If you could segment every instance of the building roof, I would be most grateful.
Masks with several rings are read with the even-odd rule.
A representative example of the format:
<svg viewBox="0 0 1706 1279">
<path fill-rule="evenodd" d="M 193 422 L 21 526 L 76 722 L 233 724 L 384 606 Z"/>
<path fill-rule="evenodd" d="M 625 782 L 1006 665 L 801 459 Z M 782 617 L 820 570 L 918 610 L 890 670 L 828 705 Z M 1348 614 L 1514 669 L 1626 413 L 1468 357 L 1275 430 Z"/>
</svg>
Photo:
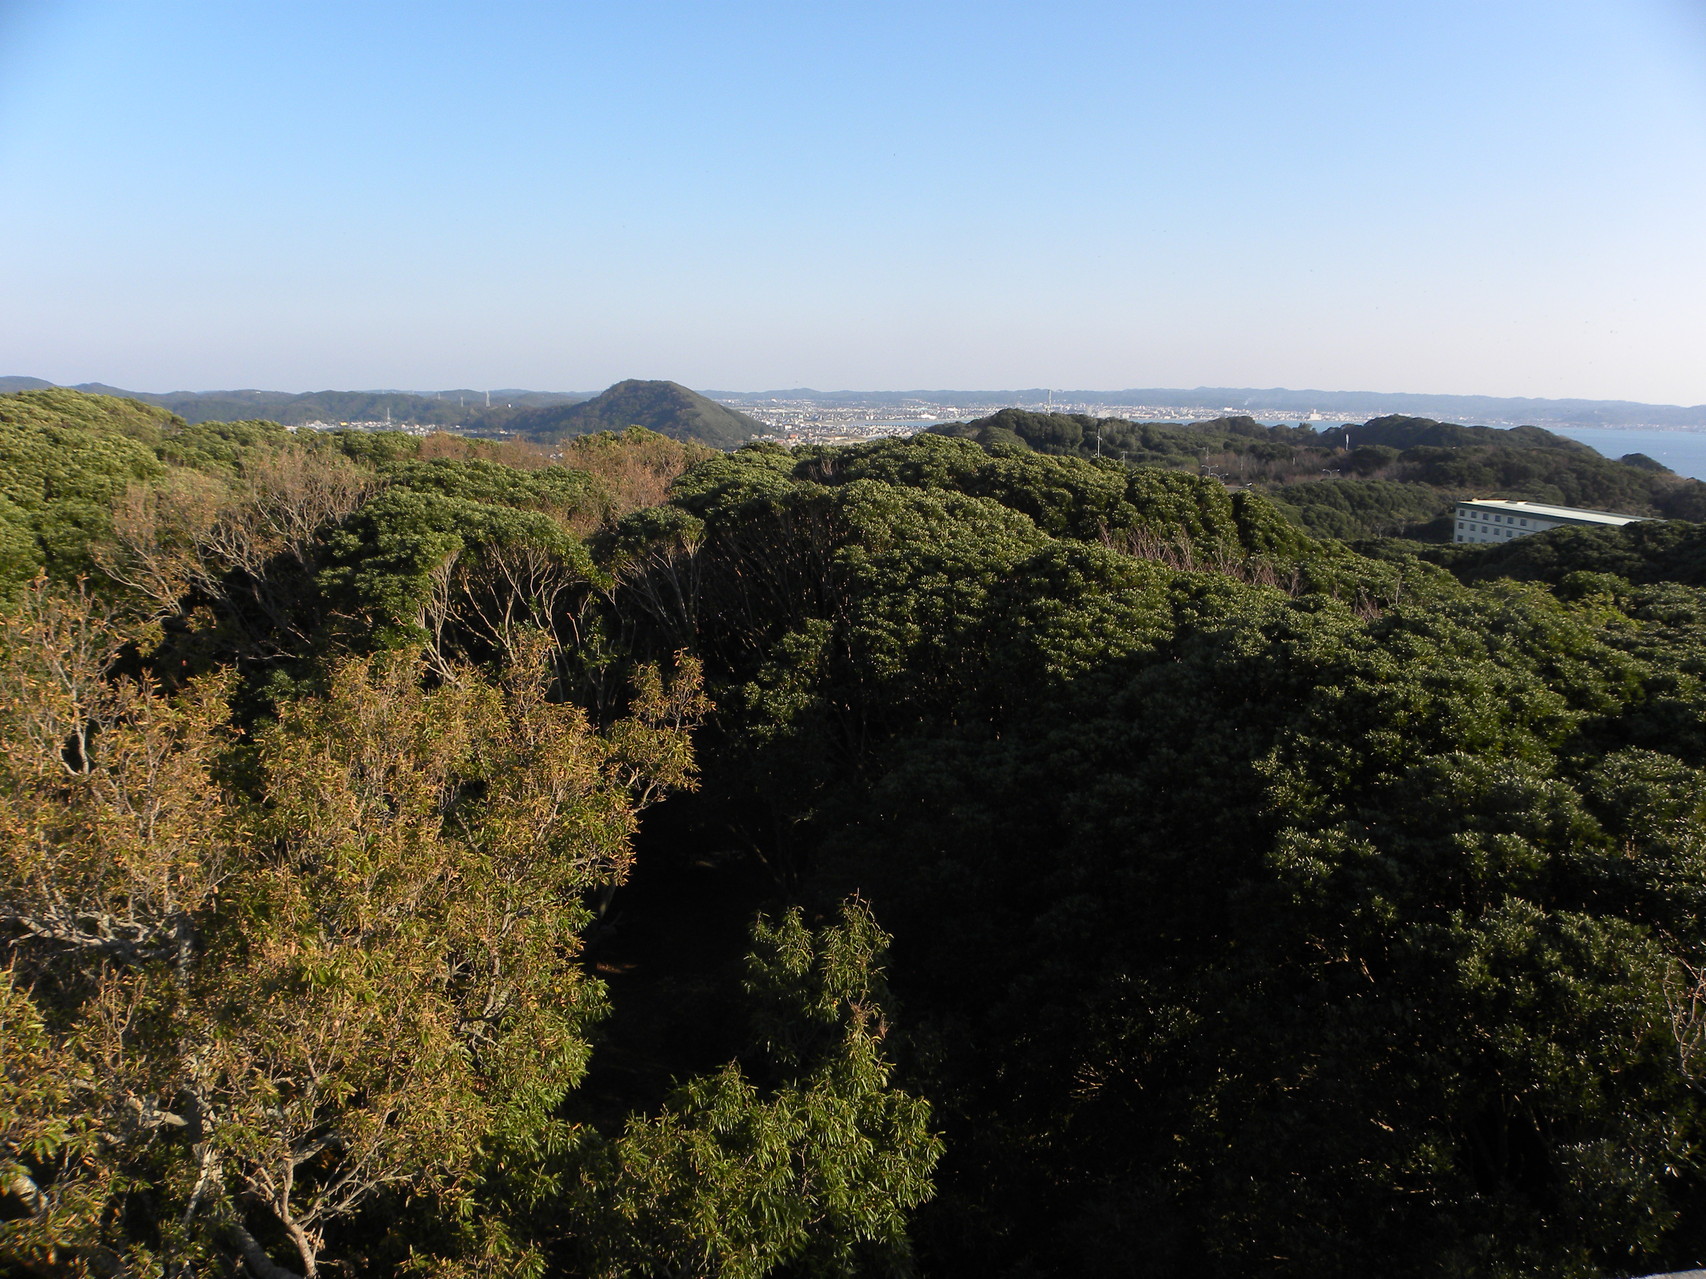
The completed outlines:
<svg viewBox="0 0 1706 1279">
<path fill-rule="evenodd" d="M 1522 501 L 1490 499 L 1463 499 L 1456 504 L 1482 510 L 1519 514 L 1523 514 L 1578 523 L 1620 526 L 1650 518 L 1582 508 L 1574 508 Z"/>
</svg>

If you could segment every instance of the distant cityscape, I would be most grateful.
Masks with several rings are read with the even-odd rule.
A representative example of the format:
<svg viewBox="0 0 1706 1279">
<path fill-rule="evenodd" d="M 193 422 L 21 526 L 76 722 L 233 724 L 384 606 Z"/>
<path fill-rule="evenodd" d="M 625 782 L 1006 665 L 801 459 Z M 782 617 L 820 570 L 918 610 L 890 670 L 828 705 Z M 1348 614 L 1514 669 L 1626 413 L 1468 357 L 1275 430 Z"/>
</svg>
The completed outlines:
<svg viewBox="0 0 1706 1279">
<path fill-rule="evenodd" d="M 889 405 L 827 404 L 817 400 L 771 398 L 760 402 L 746 397 L 712 397 L 770 428 L 755 438 L 787 444 L 842 444 L 917 433 L 939 422 L 967 421 L 1007 407 L 1039 412 L 1079 414 L 1100 418 L 1134 421 L 1194 422 L 1249 413 L 1245 408 L 1234 406 L 1215 408 L 1174 405 L 1112 405 L 1074 401 L 1020 400 L 1005 404 L 942 402 L 912 399 Z M 462 429 L 462 423 L 425 424 L 387 418 L 356 420 L 315 419 L 292 425 L 290 430 L 324 430 L 398 431 L 417 436 Z M 1289 415 L 1257 414 L 1262 420 L 1337 424 L 1339 419 L 1315 412 Z"/>
<path fill-rule="evenodd" d="M 1290 423 L 1325 426 L 1363 420 L 1369 415 L 1329 414 L 1314 410 L 1290 413 L 1237 405 L 1119 404 L 1051 399 L 964 403 L 917 399 L 888 404 L 836 404 L 814 399 L 754 398 L 724 395 L 711 398 L 752 418 L 769 428 L 755 438 L 787 444 L 842 444 L 917 433 L 941 422 L 964 421 L 983 417 L 1003 407 L 1035 412 L 1077 414 L 1096 418 L 1143 422 L 1192 423 L 1245 414 L 1267 424 Z M 292 425 L 291 429 L 326 431 L 333 430 L 396 431 L 419 436 L 462 429 L 463 423 L 425 424 L 388 418 L 359 420 L 312 420 Z M 1475 424 L 1503 427 L 1519 425 L 1520 421 L 1481 417 Z"/>
<path fill-rule="evenodd" d="M 395 421 L 388 418 L 381 420 L 363 420 L 341 421 L 313 420 L 295 424 L 286 424 L 288 430 L 308 430 L 319 431 L 352 430 L 372 432 L 395 431 L 410 435 L 423 437 L 440 432 L 455 432 L 460 430 L 461 423 L 441 424 L 426 424 L 403 421 Z"/>
<path fill-rule="evenodd" d="M 942 402 L 920 399 L 886 405 L 826 403 L 819 399 L 756 399 L 745 396 L 714 396 L 718 401 L 757 420 L 770 429 L 758 438 L 791 445 L 804 443 L 835 444 L 914 434 L 939 422 L 964 421 L 984 416 L 998 409 L 1010 407 L 1029 411 L 1076 414 L 1131 421 L 1197 422 L 1250 413 L 1248 408 L 1227 405 L 1220 407 L 1150 404 L 1112 404 L 1065 400 L 1017 400 L 1004 404 Z M 1300 414 L 1253 414 L 1268 421 L 1338 424 L 1341 419 L 1314 411 Z"/>
<path fill-rule="evenodd" d="M 1503 428 L 1528 424 L 1546 427 L 1587 427 L 1617 429 L 1706 430 L 1706 406 L 1655 405 L 1626 401 L 1560 400 L 1482 396 L 1308 390 L 1201 387 L 1113 391 L 1027 389 L 1002 391 L 827 392 L 803 389 L 763 392 L 705 391 L 706 396 L 764 422 L 782 435 L 820 436 L 846 425 L 849 436 L 866 437 L 881 428 L 917 430 L 933 421 L 967 420 L 1010 407 L 1140 421 L 1188 423 L 1244 414 L 1266 424 L 1293 423 L 1336 425 L 1395 414 Z"/>
</svg>

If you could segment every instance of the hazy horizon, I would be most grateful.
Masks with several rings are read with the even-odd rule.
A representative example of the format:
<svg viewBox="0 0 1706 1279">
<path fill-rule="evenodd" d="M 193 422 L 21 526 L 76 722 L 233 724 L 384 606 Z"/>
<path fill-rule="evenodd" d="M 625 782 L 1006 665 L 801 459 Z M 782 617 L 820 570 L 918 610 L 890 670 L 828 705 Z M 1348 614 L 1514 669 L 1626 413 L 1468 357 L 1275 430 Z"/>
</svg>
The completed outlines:
<svg viewBox="0 0 1706 1279">
<path fill-rule="evenodd" d="M 1706 404 L 1687 404 L 1594 397 L 1493 396 L 1477 392 L 1392 390 L 1361 388 L 1208 385 L 1164 387 L 1051 387 L 1035 386 L 983 387 L 812 387 L 797 383 L 787 386 L 741 388 L 701 386 L 689 388 L 711 397 L 782 395 L 795 392 L 824 397 L 873 395 L 954 396 L 1008 396 L 1050 392 L 1059 398 L 1080 394 L 1107 396 L 1130 392 L 1196 394 L 1218 391 L 1251 394 L 1438 398 L 1442 400 L 1465 399 L 1500 399 L 1598 403 L 1621 403 L 1654 408 L 1706 408 Z M 75 382 L 53 382 L 64 387 L 102 386 L 149 395 L 287 394 L 343 393 L 429 397 L 448 394 L 556 394 L 594 396 L 627 377 L 599 387 L 537 386 L 474 387 L 467 385 L 430 387 L 305 385 L 296 387 L 241 385 L 210 387 L 172 387 L 124 386 L 105 378 L 90 378 Z M 36 375 L 0 374 L 0 383 Z M 679 378 L 658 378 L 684 385 Z"/>
<path fill-rule="evenodd" d="M 27 377 L 139 387 L 491 386 L 593 388 L 640 376 L 714 387 L 1428 387 L 1426 394 L 1706 404 L 1706 238 L 1706 18 L 1691 0 L 1439 0 L 1393 12 L 1339 0 L 1182 6 L 1080 0 L 1045 11 L 1012 3 L 830 6 L 545 3 L 216 5 L 204 0 L 0 0 L 0 236 L 15 249 L 0 287 L 0 363 Z"/>
</svg>

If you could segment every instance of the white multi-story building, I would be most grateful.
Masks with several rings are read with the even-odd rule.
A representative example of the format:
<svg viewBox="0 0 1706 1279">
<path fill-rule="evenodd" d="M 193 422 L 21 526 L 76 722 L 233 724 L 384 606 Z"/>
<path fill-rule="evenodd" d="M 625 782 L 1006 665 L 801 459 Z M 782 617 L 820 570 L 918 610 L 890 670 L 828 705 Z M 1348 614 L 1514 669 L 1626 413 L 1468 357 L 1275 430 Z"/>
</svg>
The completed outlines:
<svg viewBox="0 0 1706 1279">
<path fill-rule="evenodd" d="M 1568 525 L 1610 526 L 1618 527 L 1648 518 L 1594 510 L 1547 505 L 1533 502 L 1486 499 L 1459 501 L 1455 511 L 1454 541 L 1477 543 L 1499 542 Z"/>
</svg>

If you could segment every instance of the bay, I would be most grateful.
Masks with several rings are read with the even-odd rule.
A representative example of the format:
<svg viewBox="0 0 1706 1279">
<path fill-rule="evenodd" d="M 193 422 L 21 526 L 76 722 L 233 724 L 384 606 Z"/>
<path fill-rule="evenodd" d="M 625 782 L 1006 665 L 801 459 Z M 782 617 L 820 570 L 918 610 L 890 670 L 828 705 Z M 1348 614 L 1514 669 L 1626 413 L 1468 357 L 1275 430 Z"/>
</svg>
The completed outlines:
<svg viewBox="0 0 1706 1279">
<path fill-rule="evenodd" d="M 1568 426 L 1548 426 L 1547 430 L 1588 445 L 1605 456 L 1615 459 L 1630 453 L 1642 453 L 1664 464 L 1680 475 L 1706 481 L 1706 432 L 1647 428 L 1624 429 Z"/>
</svg>

